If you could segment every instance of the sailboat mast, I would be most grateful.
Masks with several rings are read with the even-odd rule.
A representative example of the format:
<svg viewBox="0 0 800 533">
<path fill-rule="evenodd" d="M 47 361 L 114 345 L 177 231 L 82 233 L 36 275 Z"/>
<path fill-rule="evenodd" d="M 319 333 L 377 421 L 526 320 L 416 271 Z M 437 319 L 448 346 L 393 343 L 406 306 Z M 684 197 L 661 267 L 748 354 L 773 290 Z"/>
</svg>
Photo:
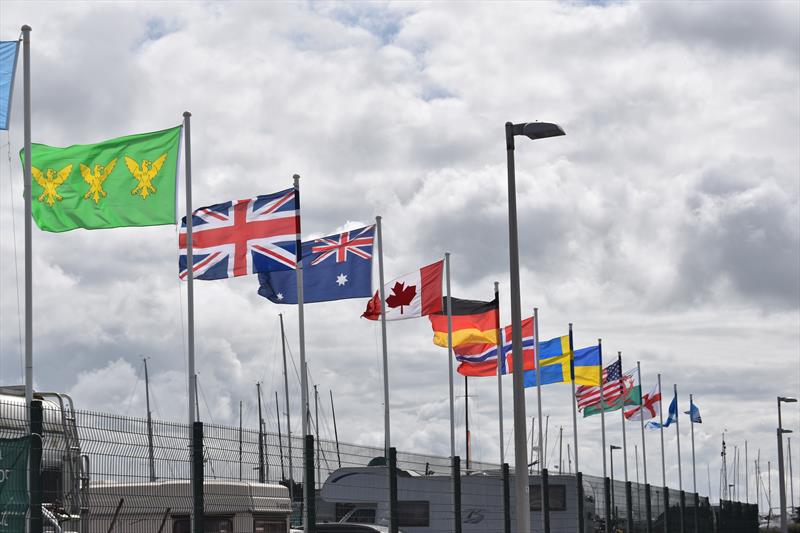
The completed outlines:
<svg viewBox="0 0 800 533">
<path fill-rule="evenodd" d="M 330 396 L 332 413 L 334 429 L 335 438 L 337 455 L 338 467 L 341 468 L 341 461 L 339 445 L 338 432 L 335 411 L 334 403 L 333 399 L 332 390 L 329 390 Z"/>
<path fill-rule="evenodd" d="M 261 396 L 261 382 L 256 383 L 257 388 L 258 416 L 258 478 L 260 483 L 265 483 L 265 467 L 264 450 L 263 445 L 264 445 L 263 422 Z"/>
<path fill-rule="evenodd" d="M 283 452 L 282 437 L 280 421 L 280 412 L 278 400 L 278 393 L 279 392 L 275 391 L 275 397 L 276 415 L 278 430 L 278 438 L 281 469 L 281 479 L 286 480 Z"/>
<path fill-rule="evenodd" d="M 147 363 L 147 358 L 143 358 L 145 374 L 146 398 L 147 420 L 148 444 L 149 462 L 150 482 L 156 482 L 154 459 L 153 431 L 152 422 L 152 418 L 150 406 L 149 389 L 149 379 Z"/>
<path fill-rule="evenodd" d="M 288 456 L 289 476 L 289 485 L 290 501 L 294 501 L 293 488 L 294 490 L 293 473 L 292 435 L 291 433 L 290 412 L 288 378 L 286 352 L 286 340 L 284 332 L 283 315 L 279 314 L 281 334 L 281 338 L 283 361 L 284 384 L 285 394 L 286 423 L 287 431 Z"/>
</svg>

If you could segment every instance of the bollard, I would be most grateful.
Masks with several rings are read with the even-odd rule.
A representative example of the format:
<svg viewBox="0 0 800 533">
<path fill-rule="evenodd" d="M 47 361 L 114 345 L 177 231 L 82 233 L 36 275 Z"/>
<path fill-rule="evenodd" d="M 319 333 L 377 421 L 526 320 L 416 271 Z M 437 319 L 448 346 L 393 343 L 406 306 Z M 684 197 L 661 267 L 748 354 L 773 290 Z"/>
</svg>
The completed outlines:
<svg viewBox="0 0 800 533">
<path fill-rule="evenodd" d="M 305 533 L 316 533 L 315 485 L 314 472 L 314 435 L 305 435 L 304 459 L 304 493 L 306 496 Z"/>
<path fill-rule="evenodd" d="M 584 504 L 584 497 L 585 499 L 584 490 L 582 476 L 582 472 L 577 472 L 576 475 L 577 497 L 578 501 L 577 503 L 578 515 L 578 529 L 579 533 L 584 533 L 585 529 Z"/>
<path fill-rule="evenodd" d="M 452 460 L 453 492 L 454 518 L 454 529 L 455 533 L 462 533 L 461 508 L 461 491 L 460 468 L 460 456 L 455 456 Z"/>
<path fill-rule="evenodd" d="M 390 533 L 398 533 L 398 503 L 397 480 L 397 468 L 396 449 L 390 446 L 389 451 L 389 495 Z"/>
<path fill-rule="evenodd" d="M 652 512 L 651 489 L 651 485 L 646 483 L 645 488 L 645 504 L 646 526 L 646 533 L 653 533 Z"/>
<path fill-rule="evenodd" d="M 31 437 L 30 448 L 29 481 L 30 494 L 29 503 L 30 508 L 29 519 L 29 533 L 42 533 L 43 529 L 42 514 L 41 506 L 42 502 L 41 466 L 42 452 L 42 439 L 43 425 L 42 404 L 41 400 L 32 400 L 30 407 L 30 425 Z"/>
<path fill-rule="evenodd" d="M 626 531 L 629 533 L 633 531 L 633 516 L 632 493 L 632 482 L 629 481 L 625 482 L 626 502 Z"/>
<path fill-rule="evenodd" d="M 204 533 L 204 472 L 203 449 L 203 422 L 194 422 L 192 436 L 192 483 L 193 505 L 192 521 L 194 533 Z"/>
<path fill-rule="evenodd" d="M 504 529 L 504 533 L 511 533 L 511 524 L 510 501 L 510 472 L 508 463 L 504 463 L 502 466 L 503 494 L 503 507 Z"/>
</svg>

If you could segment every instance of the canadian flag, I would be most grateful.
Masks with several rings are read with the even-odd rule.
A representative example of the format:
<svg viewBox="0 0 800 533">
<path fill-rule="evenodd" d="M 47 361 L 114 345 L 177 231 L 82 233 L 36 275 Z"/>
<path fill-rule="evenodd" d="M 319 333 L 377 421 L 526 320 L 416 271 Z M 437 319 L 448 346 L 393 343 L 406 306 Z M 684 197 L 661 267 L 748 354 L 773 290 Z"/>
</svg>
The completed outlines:
<svg viewBox="0 0 800 533">
<path fill-rule="evenodd" d="M 442 285 L 443 259 L 433 264 L 425 266 L 414 272 L 399 277 L 387 283 L 384 287 L 386 315 L 386 320 L 396 320 L 419 317 L 442 311 Z M 372 320 L 379 320 L 381 311 L 381 303 L 379 294 L 377 290 L 372 299 L 368 302 L 367 307 L 362 317 Z"/>
</svg>

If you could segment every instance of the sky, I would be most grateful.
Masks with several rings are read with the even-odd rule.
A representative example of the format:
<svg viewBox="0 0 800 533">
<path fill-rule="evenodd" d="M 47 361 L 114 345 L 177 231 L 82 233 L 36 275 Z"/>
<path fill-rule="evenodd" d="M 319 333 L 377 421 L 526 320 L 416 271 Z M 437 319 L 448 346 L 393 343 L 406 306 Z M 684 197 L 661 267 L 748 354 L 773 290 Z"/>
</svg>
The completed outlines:
<svg viewBox="0 0 800 533">
<path fill-rule="evenodd" d="M 800 396 L 800 6 L 797 2 L 538 2 L 534 3 L 302 2 L 3 2 L 0 6 L 0 40 L 15 40 L 23 23 L 31 25 L 32 141 L 55 146 L 82 144 L 179 125 L 184 111 L 192 112 L 193 203 L 196 207 L 283 190 L 301 175 L 303 240 L 383 220 L 387 281 L 451 254 L 453 296 L 488 300 L 499 281 L 502 321 L 510 322 L 505 122 L 551 121 L 564 127 L 565 137 L 515 143 L 523 314 L 539 309 L 542 339 L 563 335 L 572 321 L 576 345 L 587 346 L 602 338 L 605 354 L 621 352 L 626 370 L 640 361 L 645 391 L 662 375 L 666 406 L 676 383 L 683 411 L 692 392 L 704 419 L 695 429 L 699 492 L 717 497 L 722 433 L 730 444 L 772 461 L 776 487 L 776 396 Z M 156 418 L 186 420 L 186 289 L 177 276 L 176 226 L 55 233 L 33 230 L 34 388 L 68 392 L 80 409 L 144 416 L 143 356 L 148 358 Z M 258 296 L 255 276 L 195 283 L 196 355 L 202 420 L 234 425 L 243 399 L 246 423 L 255 426 L 255 381 L 262 381 L 268 398 L 283 387 L 278 314 L 283 312 L 291 360 L 298 363 L 298 320 L 295 306 L 278 306 Z M 379 447 L 384 442 L 380 325 L 360 318 L 367 299 L 306 305 L 306 352 L 312 381 L 322 391 L 322 438 L 333 438 L 327 391 L 333 391 L 340 440 Z M 449 456 L 447 351 L 432 345 L 430 323 L 425 318 L 387 324 L 392 442 L 399 450 Z M 22 347 L 23 235 L 22 171 L 17 154 L 23 143 L 21 66 L 16 80 L 9 132 L 0 132 L 0 385 L 24 382 Z M 493 378 L 474 378 L 468 385 L 474 460 L 499 461 L 497 389 Z M 542 411 L 549 418 L 548 465 L 557 464 L 557 428 L 572 443 L 570 387 L 553 384 L 542 389 Z M 599 419 L 578 420 L 581 470 L 600 476 Z M 513 458 L 511 377 L 504 379 L 505 456 Z M 658 434 L 647 433 L 649 480 L 660 483 Z M 674 429 L 666 432 L 668 484 L 678 486 Z M 684 486 L 690 488 L 689 424 L 681 425 Z M 800 411 L 797 404 L 783 406 L 784 425 L 800 434 Z M 456 377 L 457 436 L 464 426 L 463 379 Z M 619 416 L 608 418 L 608 444 L 621 444 Z M 298 421 L 299 387 L 296 371 L 290 369 L 292 408 Z M 537 414 L 535 389 L 526 390 L 527 417 Z M 638 424 L 628 426 L 628 446 L 641 445 Z M 799 441 L 792 461 L 800 468 Z"/>
</svg>

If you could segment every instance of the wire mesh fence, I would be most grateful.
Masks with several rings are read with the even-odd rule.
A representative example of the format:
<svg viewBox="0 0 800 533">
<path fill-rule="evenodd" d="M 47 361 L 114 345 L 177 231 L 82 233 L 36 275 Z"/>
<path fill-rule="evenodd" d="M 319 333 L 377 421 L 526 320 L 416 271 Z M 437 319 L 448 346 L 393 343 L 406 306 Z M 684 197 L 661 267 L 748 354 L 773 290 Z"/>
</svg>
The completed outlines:
<svg viewBox="0 0 800 533">
<path fill-rule="evenodd" d="M 67 396 L 43 394 L 41 476 L 44 531 L 78 532 L 189 533 L 193 500 L 203 499 L 205 533 L 278 533 L 301 523 L 305 466 L 315 474 L 312 491 L 317 523 L 343 522 L 388 525 L 390 518 L 390 470 L 381 448 L 316 439 L 312 458 L 304 458 L 304 439 L 249 428 L 210 424 L 202 425 L 202 447 L 196 463 L 205 476 L 199 495 L 192 487 L 193 449 L 189 425 L 74 409 Z M 686 531 L 710 532 L 729 531 L 756 531 L 748 526 L 758 519 L 753 505 L 725 502 L 715 515 L 707 498 L 685 493 L 682 507 L 680 491 L 650 486 L 649 499 L 646 485 L 630 482 L 630 497 L 623 481 L 614 481 L 606 491 L 604 478 L 584 475 L 580 489 L 576 475 L 547 476 L 548 530 L 554 533 L 578 531 L 581 516 L 584 533 L 606 531 L 636 533 L 651 531 L 679 532 L 682 519 Z M 502 532 L 506 515 L 516 527 L 513 470 L 505 480 L 499 465 L 471 462 L 469 470 L 462 463 L 456 484 L 450 458 L 415 453 L 397 452 L 395 520 L 402 532 L 455 532 L 457 523 L 464 532 Z M 27 437 L 30 412 L 23 399 L 0 395 L 0 443 Z M 530 475 L 530 505 L 532 532 L 544 532 L 542 479 L 536 471 Z M 1 489 L 0 504 L 9 492 Z M 0 524 L 1 533 L 14 530 Z"/>
</svg>

